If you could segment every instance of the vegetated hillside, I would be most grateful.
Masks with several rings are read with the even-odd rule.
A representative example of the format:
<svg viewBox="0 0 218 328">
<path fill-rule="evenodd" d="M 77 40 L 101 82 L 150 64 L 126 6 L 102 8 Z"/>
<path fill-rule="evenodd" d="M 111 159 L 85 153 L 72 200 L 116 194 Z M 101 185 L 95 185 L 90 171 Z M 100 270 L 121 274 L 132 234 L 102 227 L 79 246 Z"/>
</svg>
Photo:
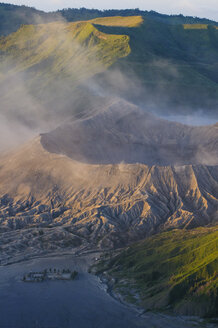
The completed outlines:
<svg viewBox="0 0 218 328">
<path fill-rule="evenodd" d="M 177 25 L 178 24 L 217 24 L 217 22 L 204 18 L 193 17 L 189 16 L 177 15 L 171 15 L 161 14 L 157 12 L 153 11 L 144 11 L 137 9 L 124 9 L 118 10 L 114 9 L 101 11 L 97 9 L 90 9 L 82 8 L 78 9 L 74 8 L 67 8 L 56 12 L 60 14 L 68 21 L 81 20 L 89 20 L 98 17 L 125 16 L 143 16 L 143 18 L 148 18 L 160 22 Z"/>
<path fill-rule="evenodd" d="M 202 19 L 194 17 L 185 17 L 182 15 L 165 15 L 152 11 L 141 11 L 137 9 L 133 10 L 105 10 L 103 11 L 95 9 L 88 9 L 84 8 L 76 9 L 72 9 L 70 8 L 48 13 L 30 7 L 13 5 L 13 4 L 0 3 L 0 36 L 9 34 L 16 31 L 23 24 L 27 24 L 44 23 L 48 22 L 65 20 L 70 22 L 77 21 L 84 21 L 100 17 L 121 16 L 141 16 L 148 17 L 155 20 L 160 21 L 167 23 L 174 24 L 192 24 L 196 23 L 205 24 L 215 24 L 217 23 L 207 19 Z"/>
<path fill-rule="evenodd" d="M 123 296 L 128 301 L 144 307 L 147 310 L 153 309 L 172 310 L 177 313 L 188 315 L 194 315 L 210 317 L 218 317 L 218 228 L 215 226 L 211 228 L 200 228 L 189 231 L 185 230 L 174 230 L 156 235 L 129 247 L 115 256 L 107 257 L 97 265 L 97 272 L 101 274 L 103 271 L 107 278 L 114 278 L 113 285 L 115 291 Z"/>
<path fill-rule="evenodd" d="M 97 26 L 100 30 L 106 33 L 122 33 L 130 37 L 130 41 L 131 53 L 125 58 L 118 61 L 110 68 L 111 78 L 109 74 L 99 76 L 99 83 L 102 87 L 110 92 L 126 98 L 131 101 L 161 113 L 177 113 L 186 114 L 201 111 L 207 115 L 217 116 L 218 94 L 218 68 L 217 64 L 218 60 L 218 50 L 217 46 L 218 38 L 218 30 L 214 27 L 210 25 L 202 29 L 187 28 L 187 26 L 166 24 L 145 18 L 143 24 L 136 28 Z M 119 72 L 125 76 L 125 80 L 123 77 Z M 119 80 L 119 84 L 114 81 Z"/>
<path fill-rule="evenodd" d="M 16 31 L 16 30 L 20 28 L 21 25 L 26 24 L 32 24 L 42 22 L 47 22 L 58 19 L 57 14 L 49 15 L 46 13 L 37 9 L 25 6 L 20 6 L 9 4 L 4 3 L 0 3 L 0 36 L 9 34 Z"/>
<path fill-rule="evenodd" d="M 1 250 L 1 259 L 7 262 L 17 256 L 23 257 L 44 252 L 62 251 L 64 247 L 69 251 L 78 246 L 90 249 L 101 249 L 119 247 L 166 229 L 173 228 L 193 228 L 197 226 L 205 226 L 217 221 L 218 174 L 216 165 L 202 165 L 201 155 L 195 165 L 182 163 L 176 165 L 162 166 L 158 165 L 161 152 L 169 152 L 168 157 L 175 163 L 170 153 L 171 146 L 175 147 L 177 141 L 171 138 L 177 129 L 184 132 L 184 140 L 189 138 L 185 127 L 176 124 L 173 131 L 171 124 L 158 119 L 146 134 L 136 134 L 140 130 L 139 121 L 148 121 L 147 127 L 151 124 L 150 115 L 137 114 L 137 107 L 126 104 L 122 107 L 120 101 L 105 108 L 105 113 L 96 114 L 96 118 L 81 119 L 55 131 L 44 135 L 16 151 L 4 156 L 0 160 L 0 200 L 1 234 L 0 238 Z M 152 166 L 145 165 L 134 151 L 128 153 L 130 165 L 121 161 L 125 155 L 128 149 L 128 143 L 134 149 L 143 146 L 144 158 L 152 156 L 153 161 Z M 163 144 L 156 145 L 151 154 L 149 144 L 144 142 L 146 137 L 157 141 L 163 139 Z M 216 127 L 211 126 L 206 132 L 203 127 L 202 134 L 209 141 L 213 133 L 216 138 Z M 113 130 L 108 130 L 107 120 L 113 125 Z M 195 137 L 201 141 L 201 133 L 199 129 Z M 184 149 L 178 145 L 177 157 Z M 74 150 L 69 158 L 66 149 Z M 102 135 L 101 125 L 105 127 L 105 134 Z M 129 113 L 122 114 L 125 106 Z M 209 147 L 207 156 L 209 161 L 210 153 Z M 43 229 L 43 236 L 37 233 Z M 211 150 L 214 154 L 213 144 Z M 134 116 L 136 121 L 134 126 Z M 51 150 L 51 146 L 56 148 Z"/>
<path fill-rule="evenodd" d="M 68 23 L 56 22 L 54 23 L 31 25 L 24 25 L 19 30 L 0 40 L 0 80 L 1 114 L 6 115 L 9 119 L 12 116 L 24 121 L 33 126 L 46 119 L 50 121 L 63 119 L 76 112 L 76 108 L 82 112 L 85 106 L 92 102 L 96 103 L 95 96 L 88 100 L 89 94 L 94 93 L 94 83 L 88 83 L 87 80 L 96 74 L 105 70 L 119 58 L 130 54 L 129 37 L 124 35 L 115 35 L 105 34 L 101 32 L 92 24 L 88 22 Z M 75 89 L 80 85 L 81 89 Z"/>
<path fill-rule="evenodd" d="M 185 30 L 186 29 L 201 29 L 199 30 L 204 29 L 208 29 L 208 24 L 183 24 Z"/>
<path fill-rule="evenodd" d="M 114 17 L 102 17 L 93 19 L 89 21 L 90 23 L 99 25 L 108 26 L 129 27 L 136 27 L 140 26 L 143 22 L 143 20 L 142 16 L 130 16 L 124 17 L 120 16 L 116 16 Z"/>
<path fill-rule="evenodd" d="M 62 22 L 25 26 L 21 27 L 18 31 L 0 40 L 0 77 L 3 109 L 8 107 L 8 102 L 12 100 L 10 106 L 14 112 L 13 98 L 18 106 L 16 112 L 20 118 L 26 108 L 36 107 L 38 112 L 52 109 L 53 113 L 69 114 L 81 112 L 90 102 L 94 104 L 104 94 L 119 96 L 148 109 L 164 114 L 191 114 L 199 111 L 206 115 L 217 116 L 216 110 L 218 103 L 218 73 L 217 69 L 218 53 L 217 49 L 218 31 L 212 24 L 203 29 L 193 29 L 187 28 L 183 25 L 165 23 L 144 16 L 116 17 L 96 18 L 87 22 L 82 22 L 66 24 Z M 5 81 L 4 76 L 10 79 Z"/>
<path fill-rule="evenodd" d="M 65 74 L 69 67 L 73 56 L 77 55 L 78 64 L 85 57 L 87 62 L 83 70 L 79 66 L 78 71 L 82 74 L 84 70 L 87 71 L 92 69 L 94 60 L 103 64 L 107 67 L 113 63 L 117 58 L 128 55 L 130 50 L 128 44 L 129 38 L 124 35 L 115 35 L 105 34 L 97 30 L 91 23 L 87 22 L 69 23 L 58 22 L 54 23 L 33 25 L 23 25 L 17 32 L 13 33 L 7 37 L 1 39 L 0 47 L 1 51 L 1 64 L 7 67 L 7 61 L 11 64 L 13 68 L 19 72 L 30 68 L 33 70 L 36 65 L 40 68 L 43 61 L 49 58 L 53 59 L 52 65 L 45 68 L 51 75 L 53 72 Z M 84 50 L 85 54 L 78 50 Z M 86 78 L 89 77 L 90 74 L 86 74 Z M 74 70 L 78 67 L 73 67 Z M 68 74 L 71 75 L 73 71 Z"/>
</svg>

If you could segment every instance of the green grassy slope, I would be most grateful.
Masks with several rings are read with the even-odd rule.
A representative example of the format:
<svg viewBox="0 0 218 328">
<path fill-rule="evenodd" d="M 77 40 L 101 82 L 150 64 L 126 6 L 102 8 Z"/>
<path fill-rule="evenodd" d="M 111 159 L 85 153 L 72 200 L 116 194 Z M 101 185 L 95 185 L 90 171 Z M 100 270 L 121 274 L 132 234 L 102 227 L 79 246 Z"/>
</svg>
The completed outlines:
<svg viewBox="0 0 218 328">
<path fill-rule="evenodd" d="M 50 22 L 59 20 L 59 21 L 63 19 L 70 22 L 83 20 L 84 21 L 93 19 L 97 18 L 115 16 L 141 16 L 166 23 L 175 24 L 215 24 L 217 23 L 207 19 L 202 19 L 194 17 L 185 17 L 182 15 L 168 15 L 160 14 L 156 12 L 152 11 L 141 11 L 138 9 L 116 10 L 105 10 L 103 11 L 95 9 L 88 9 L 84 8 L 78 9 L 70 9 L 70 8 L 57 11 L 58 12 L 52 12 L 46 13 L 37 9 L 25 6 L 20 6 L 4 3 L 0 3 L 0 35 L 6 35 L 16 31 L 22 24 L 33 24 L 41 22 L 42 23 Z"/>
<path fill-rule="evenodd" d="M 143 20 L 142 16 L 129 16 L 125 17 L 121 16 L 113 16 L 111 17 L 101 17 L 93 19 L 89 21 L 90 23 L 99 25 L 108 26 L 129 27 L 136 27 L 140 26 L 143 22 Z"/>
<path fill-rule="evenodd" d="M 0 39 L 0 93 L 3 111 L 7 111 L 7 115 L 14 111 L 16 105 L 16 111 L 21 117 L 31 115 L 31 106 L 36 103 L 38 107 L 34 112 L 31 120 L 41 112 L 56 112 L 60 116 L 73 111 L 76 106 L 76 101 L 80 98 L 82 101 L 86 94 L 81 90 L 74 92 L 77 86 L 82 84 L 95 75 L 105 70 L 119 58 L 126 56 L 130 53 L 129 41 L 129 37 L 124 35 L 114 35 L 102 33 L 92 24 L 88 22 L 69 23 L 57 22 L 35 25 L 23 25 L 18 31 Z M 25 102 L 27 98 L 31 98 L 31 104 Z M 24 109 L 29 107 L 29 113 Z M 42 109 L 46 107 L 46 111 Z"/>
<path fill-rule="evenodd" d="M 25 6 L 20 6 L 9 4 L 4 3 L 0 3 L 0 35 L 6 35 L 16 31 L 18 29 L 19 29 L 22 24 L 33 24 L 42 21 L 47 22 L 52 20 L 57 19 L 57 14 L 49 15 L 46 13 L 37 9 Z"/>
<path fill-rule="evenodd" d="M 163 114 L 192 114 L 200 110 L 206 115 L 217 116 L 216 109 L 218 105 L 218 30 L 212 25 L 195 24 L 191 25 L 170 24 L 154 19 L 139 16 L 121 17 L 100 17 L 87 22 L 68 23 L 58 22 L 37 25 L 23 26 L 16 32 L 0 40 L 0 77 L 2 78 L 8 67 L 25 75 L 28 82 L 28 87 L 36 100 L 43 99 L 43 106 L 52 106 L 48 99 L 56 95 L 57 87 L 53 86 L 64 79 L 63 89 L 64 96 L 54 102 L 61 107 L 61 100 L 69 99 L 67 106 L 70 112 L 70 99 L 71 89 L 85 81 L 92 87 L 93 82 L 90 78 L 97 74 L 97 83 L 101 88 L 103 92 L 123 97 L 147 109 L 153 109 Z M 49 95 L 43 95 L 47 85 L 52 89 Z M 83 98 L 84 94 L 80 88 L 77 94 Z M 109 73 L 105 70 L 110 66 Z M 123 76 L 120 78 L 120 71 Z"/>
<path fill-rule="evenodd" d="M 170 308 L 179 313 L 214 317 L 218 316 L 218 231 L 215 226 L 214 228 L 201 228 L 190 231 L 178 231 L 178 230 L 162 233 L 132 246 L 123 251 L 118 255 L 101 262 L 98 266 L 99 273 L 105 271 L 116 280 L 115 290 L 119 291 L 127 300 L 138 303 L 134 296 L 138 294 L 140 298 L 139 304 L 147 309 L 168 309 Z"/>
<path fill-rule="evenodd" d="M 212 21 L 208 19 L 188 16 L 178 15 L 169 15 L 163 14 L 153 11 L 144 11 L 137 9 L 126 9 L 116 10 L 114 9 L 101 11 L 96 9 L 90 9 L 82 8 L 78 9 L 72 8 L 60 10 L 57 12 L 62 15 L 67 21 L 84 20 L 89 20 L 97 17 L 126 16 L 144 16 L 142 17 L 154 20 L 158 22 L 161 22 L 169 24 L 176 24 L 174 25 L 181 24 L 217 24 L 217 22 Z"/>
<path fill-rule="evenodd" d="M 24 25 L 16 32 L 0 40 L 1 62 L 1 66 L 6 67 L 9 62 L 15 71 L 37 70 L 37 73 L 43 74 L 42 63 L 47 60 L 45 69 L 47 74 L 62 74 L 66 73 L 72 79 L 72 75 L 77 68 L 78 72 L 74 75 L 80 78 L 80 74 L 84 74 L 86 78 L 104 69 L 114 63 L 117 59 L 128 55 L 130 51 L 129 44 L 129 38 L 124 35 L 112 35 L 99 32 L 90 22 L 72 23 L 64 23 L 58 22 L 38 25 Z M 73 66 L 73 71 L 69 69 L 76 60 L 76 65 Z"/>
<path fill-rule="evenodd" d="M 218 102 L 218 46 L 218 30 L 211 26 L 206 29 L 185 29 L 183 25 L 170 25 L 151 20 L 145 19 L 143 24 L 136 28 L 131 28 L 108 27 L 98 26 L 98 28 L 106 33 L 122 33 L 130 37 L 131 54 L 123 60 L 119 60 L 110 70 L 119 70 L 125 73 L 129 81 L 133 80 L 137 82 L 138 87 L 131 86 L 128 91 L 123 87 L 119 89 L 110 82 L 112 91 L 124 93 L 128 94 L 128 98 L 135 103 L 149 107 L 154 106 L 163 112 L 170 111 L 175 113 L 175 109 L 180 113 L 189 113 L 201 109 L 208 114 L 215 115 Z M 108 85 L 107 77 L 100 76 L 101 84 L 105 81 L 105 85 Z"/>
</svg>

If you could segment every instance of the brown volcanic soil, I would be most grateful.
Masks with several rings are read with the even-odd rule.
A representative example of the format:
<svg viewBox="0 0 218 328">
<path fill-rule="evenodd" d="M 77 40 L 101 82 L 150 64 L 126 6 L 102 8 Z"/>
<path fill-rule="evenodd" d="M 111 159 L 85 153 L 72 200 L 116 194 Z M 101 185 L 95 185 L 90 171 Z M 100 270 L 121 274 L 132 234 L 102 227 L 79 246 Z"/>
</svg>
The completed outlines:
<svg viewBox="0 0 218 328">
<path fill-rule="evenodd" d="M 0 158 L 0 204 L 1 232 L 0 237 L 1 259 L 7 262 L 13 257 L 60 251 L 64 248 L 68 250 L 119 247 L 138 239 L 168 228 L 187 228 L 214 223 L 218 221 L 218 181 L 217 150 L 217 126 L 199 127 L 189 127 L 153 118 L 150 114 L 146 114 L 131 105 L 116 102 L 91 118 L 83 119 L 72 122 L 36 139 L 24 146 L 19 150 Z M 210 162 L 215 165 L 204 165 Z"/>
</svg>

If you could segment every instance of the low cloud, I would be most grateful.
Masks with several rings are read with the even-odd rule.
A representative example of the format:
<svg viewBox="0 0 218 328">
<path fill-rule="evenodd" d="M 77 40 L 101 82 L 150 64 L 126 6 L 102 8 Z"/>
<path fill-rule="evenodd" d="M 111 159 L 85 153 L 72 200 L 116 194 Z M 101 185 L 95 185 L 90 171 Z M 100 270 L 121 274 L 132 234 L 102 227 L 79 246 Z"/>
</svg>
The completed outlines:
<svg viewBox="0 0 218 328">
<path fill-rule="evenodd" d="M 0 152 L 6 152 L 11 149 L 16 148 L 16 147 L 37 135 L 38 135 L 39 131 L 36 129 L 32 129 L 18 121 L 10 120 L 6 117 L 4 115 L 0 114 Z"/>
<path fill-rule="evenodd" d="M 43 133 L 55 128 L 70 118 L 75 117 L 81 117 L 81 115 L 91 116 L 96 110 L 100 110 L 105 98 L 109 99 L 120 98 L 134 102 L 146 111 L 159 114 L 163 108 L 169 110 L 169 104 L 173 90 L 169 90 L 166 81 L 178 78 L 180 73 L 176 66 L 168 60 L 155 60 L 148 63 L 146 69 L 151 71 L 156 70 L 160 76 L 158 80 L 144 85 L 136 75 L 134 71 L 129 70 L 123 71 L 114 67 L 106 71 L 93 54 L 91 58 L 85 48 L 86 47 L 67 37 L 66 29 L 61 30 L 61 22 L 57 23 L 57 33 L 53 34 L 51 38 L 61 39 L 56 55 L 60 59 L 50 77 L 46 75 L 52 66 L 52 53 L 27 69 L 20 68 L 18 60 L 18 70 L 16 59 L 7 62 L 8 67 L 7 71 L 1 79 L 0 86 L 1 107 L 0 112 L 1 118 L 0 151 L 17 145 L 39 133 Z M 186 116 L 186 122 L 182 118 L 164 117 L 172 120 L 179 121 L 193 125 L 197 125 L 200 118 L 200 110 L 196 117 Z M 66 67 L 63 59 L 64 54 L 69 52 L 69 59 Z M 43 48 L 43 42 L 47 42 L 49 35 L 49 28 L 45 34 L 45 39 L 39 44 Z M 42 24 L 43 20 L 36 15 L 35 23 Z M 175 113 L 175 107 L 172 112 Z"/>
</svg>

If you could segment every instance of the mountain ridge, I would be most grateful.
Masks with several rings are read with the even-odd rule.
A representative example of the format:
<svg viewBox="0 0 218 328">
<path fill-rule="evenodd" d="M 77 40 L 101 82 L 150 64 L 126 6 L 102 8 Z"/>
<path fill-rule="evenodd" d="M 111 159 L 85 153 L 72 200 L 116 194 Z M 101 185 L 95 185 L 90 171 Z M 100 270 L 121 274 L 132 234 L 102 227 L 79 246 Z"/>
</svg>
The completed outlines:
<svg viewBox="0 0 218 328">
<path fill-rule="evenodd" d="M 7 114 L 14 110 L 14 103 L 8 100 L 16 98 L 17 116 L 22 119 L 25 108 L 29 107 L 32 115 L 32 119 L 27 117 L 26 111 L 24 121 L 33 126 L 37 120 L 37 113 L 48 111 L 49 121 L 59 112 L 66 119 L 75 113 L 80 115 L 83 108 L 105 95 L 123 98 L 141 107 L 150 108 L 151 112 L 168 115 L 174 113 L 176 107 L 176 114 L 193 114 L 200 113 L 216 118 L 216 111 L 218 95 L 217 64 L 217 50 L 218 30 L 211 25 L 205 25 L 203 29 L 188 29 L 181 25 L 174 25 L 139 16 L 97 18 L 80 22 L 55 21 L 44 24 L 40 21 L 35 25 L 24 25 L 14 33 L 0 39 L 0 91 L 3 103 L 2 107 L 7 109 Z M 14 89 L 13 95 L 10 94 L 10 89 Z"/>
<path fill-rule="evenodd" d="M 46 13 L 22 6 L 5 5 L 0 3 L 0 36 L 0 68 L 0 141 L 6 148 L 5 154 L 0 150 L 0 266 L 37 258 L 70 255 L 70 258 L 85 255 L 101 254 L 104 261 L 97 264 L 103 277 L 109 280 L 109 287 L 114 287 L 131 301 L 150 309 L 172 310 L 180 314 L 213 316 L 217 314 L 218 289 L 217 282 L 218 176 L 218 124 L 198 126 L 182 124 L 158 117 L 165 117 L 187 115 L 217 118 L 218 94 L 218 23 L 208 20 L 188 17 L 163 15 L 153 12 L 142 12 L 138 10 L 104 11 L 80 9 L 70 9 L 52 13 Z M 26 136 L 30 141 L 10 151 L 10 145 Z"/>
<path fill-rule="evenodd" d="M 158 232 L 174 228 L 187 229 L 217 223 L 218 165 L 209 166 L 200 164 L 178 165 L 149 165 L 137 163 L 128 164 L 123 161 L 111 164 L 93 163 L 83 163 L 76 158 L 70 158 L 63 152 L 51 152 L 43 147 L 45 134 L 36 139 L 22 147 L 19 151 L 15 151 L 0 158 L 0 197 L 2 261 L 11 260 L 15 256 L 29 256 L 34 252 L 48 252 L 75 249 L 83 247 L 90 249 L 111 249 L 123 246 Z M 103 117 L 108 121 L 110 116 L 114 115 L 114 110 L 119 112 L 118 121 L 122 118 L 127 120 L 127 126 L 131 125 L 134 121 L 129 122 L 119 103 L 115 102 L 113 109 L 104 108 L 107 115 L 96 114 L 99 118 L 98 127 L 105 124 Z M 96 158 L 101 151 L 97 144 L 102 142 L 102 137 L 98 135 L 98 131 L 94 128 L 96 138 Z M 79 142 L 70 139 L 66 129 L 62 129 L 72 148 Z M 127 111 L 137 112 L 137 107 L 124 103 Z M 88 135 L 84 135 L 84 139 L 87 143 L 92 134 L 85 124 Z M 151 118 L 151 114 L 142 114 L 139 121 L 145 120 Z M 60 135 L 51 133 L 49 137 L 55 141 Z M 11 242 L 15 237 L 17 241 L 17 248 Z M 38 230 L 43 231 L 43 237 L 39 234 L 34 235 Z M 88 117 L 77 121 L 90 121 Z M 34 248 L 30 236 L 34 237 Z M 122 142 L 119 149 L 123 149 Z M 111 151 L 111 158 L 115 157 Z M 66 245 L 64 239 L 69 240 Z M 8 236 L 14 236 L 11 240 Z M 137 129 L 140 130 L 137 122 Z"/>
<path fill-rule="evenodd" d="M 194 23 L 209 24 L 213 24 L 217 25 L 218 23 L 212 20 L 207 19 L 188 16 L 178 15 L 171 15 L 161 14 L 154 11 L 142 11 L 138 9 L 116 10 L 105 10 L 103 11 L 95 9 L 88 9 L 84 8 L 76 9 L 70 9 L 70 8 L 47 13 L 32 7 L 15 5 L 12 4 L 0 3 L 0 13 L 1 17 L 0 24 L 0 35 L 4 35 L 9 34 L 16 31 L 22 24 L 30 24 L 38 21 L 45 22 L 49 22 L 64 19 L 68 21 L 73 21 L 88 20 L 99 17 L 120 16 L 140 16 L 149 17 L 156 20 L 174 24 L 185 24 Z"/>
<path fill-rule="evenodd" d="M 150 165 L 173 165 L 196 164 L 217 164 L 218 159 L 217 146 L 218 142 L 217 137 L 218 130 L 216 125 L 201 127 L 193 127 L 167 121 L 159 118 L 138 108 L 138 107 L 120 99 L 116 98 L 105 102 L 104 107 L 89 117 L 76 120 L 69 122 L 47 134 L 42 134 L 41 138 L 41 142 L 44 148 L 51 152 L 64 154 L 76 160 L 91 164 L 110 164 L 123 162 L 126 163 L 140 163 Z"/>
</svg>

